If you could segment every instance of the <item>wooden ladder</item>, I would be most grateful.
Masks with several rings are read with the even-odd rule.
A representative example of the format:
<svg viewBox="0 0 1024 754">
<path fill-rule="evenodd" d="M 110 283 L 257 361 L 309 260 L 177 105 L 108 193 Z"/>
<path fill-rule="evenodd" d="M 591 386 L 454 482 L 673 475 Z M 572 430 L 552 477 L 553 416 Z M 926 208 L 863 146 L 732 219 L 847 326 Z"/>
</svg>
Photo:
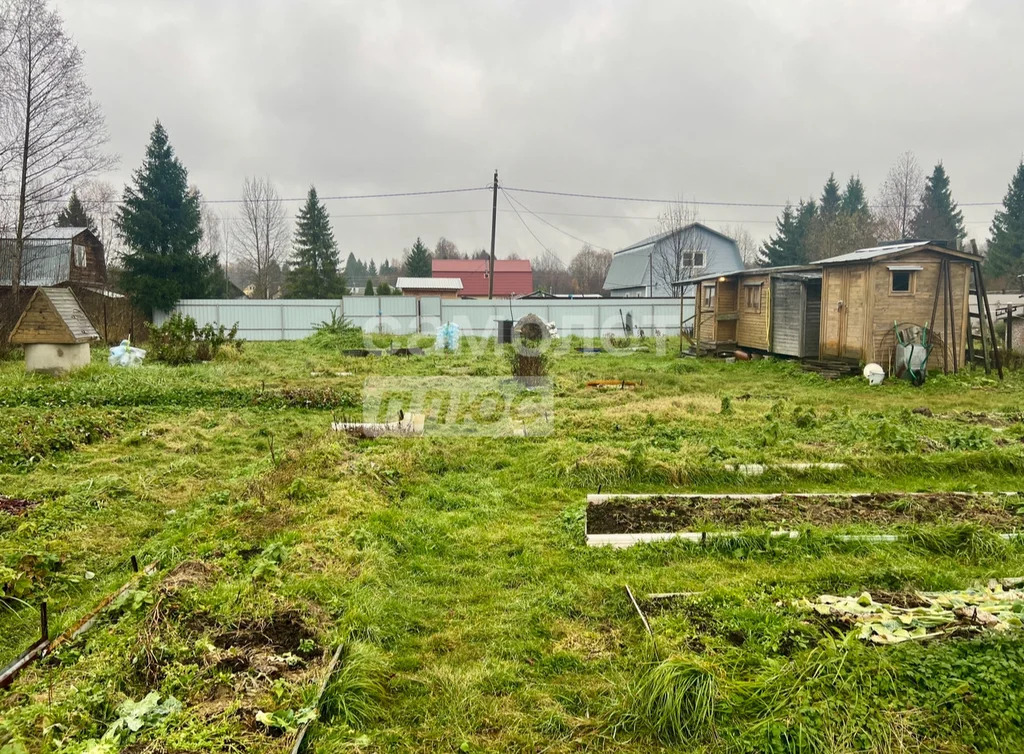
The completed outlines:
<svg viewBox="0 0 1024 754">
<path fill-rule="evenodd" d="M 972 364 L 983 364 L 986 373 L 990 373 L 994 364 L 1001 381 L 1003 377 L 1003 369 L 991 311 L 981 270 L 980 261 L 971 261 L 972 283 L 971 293 L 975 296 L 978 311 L 973 311 L 968 307 L 969 319 L 968 323 L 967 346 L 968 361 Z M 974 320 L 978 321 L 978 334 L 974 330 Z M 980 349 L 975 346 L 980 344 Z"/>
</svg>

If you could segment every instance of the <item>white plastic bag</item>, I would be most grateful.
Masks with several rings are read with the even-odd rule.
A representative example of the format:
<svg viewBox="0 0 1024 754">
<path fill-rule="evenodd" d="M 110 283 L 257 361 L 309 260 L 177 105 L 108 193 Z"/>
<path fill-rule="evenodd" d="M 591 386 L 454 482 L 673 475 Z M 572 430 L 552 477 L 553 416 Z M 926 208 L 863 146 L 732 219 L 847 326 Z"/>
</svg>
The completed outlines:
<svg viewBox="0 0 1024 754">
<path fill-rule="evenodd" d="M 128 339 L 122 341 L 120 345 L 112 348 L 107 362 L 112 366 L 131 367 L 140 365 L 145 357 L 147 351 L 130 346 L 130 343 Z"/>
<path fill-rule="evenodd" d="M 460 340 L 460 329 L 458 325 L 449 322 L 443 325 L 438 329 L 435 341 L 435 349 L 439 351 L 458 351 Z"/>
</svg>

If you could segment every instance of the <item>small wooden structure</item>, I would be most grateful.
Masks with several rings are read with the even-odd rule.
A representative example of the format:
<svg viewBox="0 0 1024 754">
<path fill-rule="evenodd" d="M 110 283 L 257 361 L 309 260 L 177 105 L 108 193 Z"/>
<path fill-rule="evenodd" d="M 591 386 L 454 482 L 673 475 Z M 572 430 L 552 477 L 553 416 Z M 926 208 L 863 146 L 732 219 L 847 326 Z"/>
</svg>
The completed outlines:
<svg viewBox="0 0 1024 754">
<path fill-rule="evenodd" d="M 979 256 L 928 242 L 917 241 L 863 249 L 802 266 L 754 269 L 682 281 L 697 285 L 695 324 L 695 341 L 700 352 L 729 352 L 735 347 L 832 363 L 880 363 L 891 372 L 895 369 L 896 329 L 913 331 L 927 326 L 932 350 L 929 366 L 955 372 L 974 352 L 974 338 L 982 339 L 981 352 L 986 355 L 995 342 L 990 317 L 970 311 L 970 296 L 980 291 Z M 980 332 L 972 337 L 971 315 L 980 320 Z M 992 352 L 995 363 L 999 367 L 998 353 Z"/>
<path fill-rule="evenodd" d="M 63 373 L 87 365 L 90 361 L 90 343 L 100 337 L 71 289 L 67 288 L 47 288 L 41 287 L 36 290 L 12 331 L 10 338 L 11 344 L 24 346 L 25 351 L 26 369 L 31 372 Z"/>
<path fill-rule="evenodd" d="M 701 350 L 729 352 L 736 347 L 803 358 L 817 358 L 820 323 L 821 270 L 814 266 L 785 267 L 747 270 L 697 279 L 695 326 L 696 338 Z"/>
</svg>

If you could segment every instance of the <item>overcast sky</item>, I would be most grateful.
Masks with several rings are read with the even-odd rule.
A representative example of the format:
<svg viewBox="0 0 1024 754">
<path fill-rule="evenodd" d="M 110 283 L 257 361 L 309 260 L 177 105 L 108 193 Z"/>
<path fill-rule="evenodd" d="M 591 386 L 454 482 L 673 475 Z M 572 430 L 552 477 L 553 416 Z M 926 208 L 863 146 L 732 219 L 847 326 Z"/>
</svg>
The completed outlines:
<svg viewBox="0 0 1024 754">
<path fill-rule="evenodd" d="M 702 0 L 405 0 L 55 0 L 86 56 L 87 77 L 106 116 L 120 170 L 108 177 L 120 187 L 140 162 L 154 120 L 161 119 L 194 184 L 210 199 L 236 199 L 246 175 L 268 175 L 286 198 L 303 196 L 312 182 L 323 196 L 477 187 L 489 184 L 495 167 L 504 186 L 611 195 L 773 204 L 819 195 L 827 174 L 860 174 L 872 199 L 897 154 L 912 149 L 927 172 L 941 158 L 958 202 L 1000 202 L 1024 150 L 1024 4 L 1014 0 Z M 397 256 L 420 235 L 431 246 L 444 234 L 465 250 L 489 246 L 491 194 L 480 191 L 432 197 L 328 201 L 341 253 L 379 260 Z M 571 235 L 614 250 L 652 233 L 660 204 L 516 194 L 524 205 Z M 498 252 L 534 256 L 546 246 L 568 261 L 581 243 L 523 212 L 537 242 L 499 195 Z M 777 208 L 702 206 L 701 217 L 712 226 L 744 225 L 758 240 L 771 232 Z M 964 207 L 969 237 L 986 238 L 994 207 Z M 236 205 L 217 205 L 225 219 L 238 214 Z"/>
</svg>

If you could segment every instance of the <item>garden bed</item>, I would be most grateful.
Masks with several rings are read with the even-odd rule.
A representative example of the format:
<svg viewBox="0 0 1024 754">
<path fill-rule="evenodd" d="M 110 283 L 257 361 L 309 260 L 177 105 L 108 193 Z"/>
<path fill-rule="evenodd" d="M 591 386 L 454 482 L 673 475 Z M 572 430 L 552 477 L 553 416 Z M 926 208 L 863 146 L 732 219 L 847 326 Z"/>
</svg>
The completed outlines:
<svg viewBox="0 0 1024 754">
<path fill-rule="evenodd" d="M 588 495 L 587 534 L 627 534 L 679 532 L 691 532 L 718 527 L 742 528 L 753 527 L 774 529 L 792 527 L 868 524 L 876 525 L 977 523 L 998 530 L 1011 530 L 1021 523 L 1022 517 L 1015 512 L 1022 501 L 1019 495 L 1011 493 L 987 494 L 955 492 L 934 493 L 773 494 L 757 495 Z"/>
</svg>

